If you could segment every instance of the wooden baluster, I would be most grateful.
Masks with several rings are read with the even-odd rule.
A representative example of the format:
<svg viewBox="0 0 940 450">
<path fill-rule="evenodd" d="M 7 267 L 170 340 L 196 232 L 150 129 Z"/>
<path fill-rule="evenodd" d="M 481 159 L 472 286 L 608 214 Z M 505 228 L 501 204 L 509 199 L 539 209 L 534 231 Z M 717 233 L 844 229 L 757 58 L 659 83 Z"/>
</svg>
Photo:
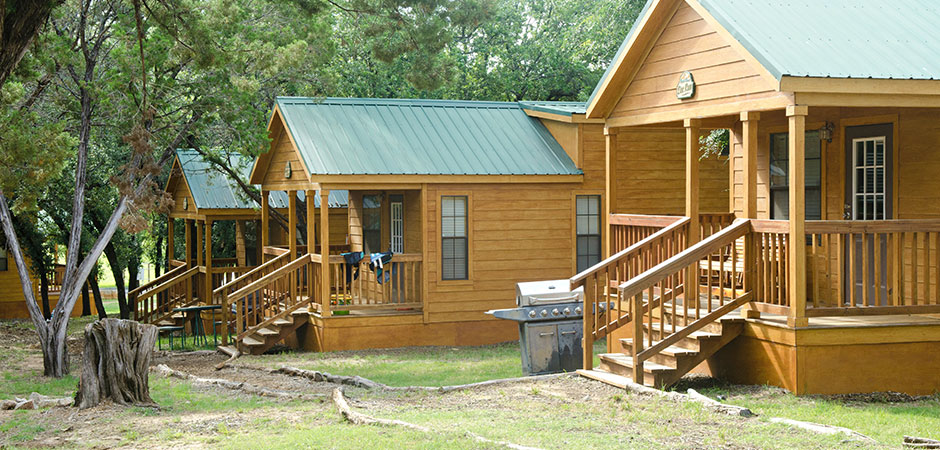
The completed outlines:
<svg viewBox="0 0 940 450">
<path fill-rule="evenodd" d="M 881 249 L 882 237 L 881 233 L 874 233 L 873 238 L 874 252 L 872 264 L 874 267 L 874 271 L 873 287 L 874 293 L 872 301 L 875 306 L 882 306 L 882 272 L 881 268 L 883 257 Z"/>
<path fill-rule="evenodd" d="M 583 353 L 582 366 L 584 370 L 592 370 L 593 366 L 593 351 L 594 337 L 596 329 L 596 313 L 597 309 L 594 289 L 591 285 L 589 276 L 584 282 L 584 301 L 583 303 L 584 307 L 582 321 L 583 327 Z"/>
<path fill-rule="evenodd" d="M 925 305 L 930 303 L 930 298 L 929 294 L 930 290 L 930 250 L 930 232 L 924 232 L 923 273 L 924 271 L 924 303 Z"/>
<path fill-rule="evenodd" d="M 634 382 L 643 383 L 643 364 L 639 359 L 639 353 L 644 349 L 643 320 L 642 310 L 643 296 L 642 292 L 635 295 L 632 302 L 633 315 L 632 343 L 631 355 L 634 365 L 633 378 Z"/>
<path fill-rule="evenodd" d="M 849 291 L 849 307 L 857 307 L 856 300 L 856 251 L 856 239 L 854 233 L 848 233 L 847 236 L 848 254 L 849 252 L 847 267 L 849 271 L 849 283 L 848 287 Z"/>
<path fill-rule="evenodd" d="M 940 232 L 934 234 L 934 255 L 935 261 L 934 294 L 933 298 L 934 300 L 934 304 L 940 304 Z"/>
<path fill-rule="evenodd" d="M 916 305 L 919 303 L 918 294 L 918 269 L 917 265 L 918 255 L 918 234 L 916 231 L 911 233 L 912 242 L 911 243 L 911 284 L 912 288 L 911 295 L 911 305 Z"/>
<path fill-rule="evenodd" d="M 862 302 L 863 306 L 870 306 L 869 291 L 870 270 L 869 263 L 869 255 L 867 250 L 869 247 L 869 233 L 864 232 L 861 234 L 862 242 L 861 252 L 862 256 L 862 271 L 861 276 Z"/>
</svg>

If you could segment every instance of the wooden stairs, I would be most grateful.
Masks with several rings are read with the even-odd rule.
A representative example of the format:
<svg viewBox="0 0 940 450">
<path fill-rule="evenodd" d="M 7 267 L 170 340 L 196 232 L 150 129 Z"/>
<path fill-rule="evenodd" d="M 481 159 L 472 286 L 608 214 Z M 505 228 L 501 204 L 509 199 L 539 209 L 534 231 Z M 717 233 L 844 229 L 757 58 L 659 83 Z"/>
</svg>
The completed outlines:
<svg viewBox="0 0 940 450">
<path fill-rule="evenodd" d="M 257 355 L 262 354 L 269 349 L 294 333 L 301 327 L 309 323 L 309 312 L 307 307 L 301 307 L 288 312 L 273 320 L 251 329 L 242 337 L 234 341 L 240 353 Z"/>
<path fill-rule="evenodd" d="M 666 388 L 678 382 L 681 378 L 733 340 L 743 331 L 744 319 L 731 313 L 712 322 L 705 324 L 702 328 L 652 356 L 643 364 L 644 378 L 640 384 L 657 388 Z M 618 353 L 607 353 L 599 355 L 600 365 L 594 370 L 578 370 L 580 375 L 623 388 L 625 381 L 631 381 L 634 367 L 632 358 L 633 340 L 628 338 L 619 340 L 622 352 Z M 663 336 L 667 336 L 673 332 L 670 318 L 672 306 L 667 302 L 665 315 L 667 319 L 665 332 L 661 328 L 662 324 L 656 321 L 651 325 L 644 322 L 644 349 L 656 344 Z M 696 320 L 694 308 L 689 313 L 688 322 L 684 322 L 683 311 L 676 311 L 676 322 L 681 323 L 690 323 Z M 709 312 L 703 309 L 699 313 L 701 318 Z M 683 329 L 677 325 L 676 331 Z M 652 336 L 652 344 L 648 341 Z"/>
</svg>

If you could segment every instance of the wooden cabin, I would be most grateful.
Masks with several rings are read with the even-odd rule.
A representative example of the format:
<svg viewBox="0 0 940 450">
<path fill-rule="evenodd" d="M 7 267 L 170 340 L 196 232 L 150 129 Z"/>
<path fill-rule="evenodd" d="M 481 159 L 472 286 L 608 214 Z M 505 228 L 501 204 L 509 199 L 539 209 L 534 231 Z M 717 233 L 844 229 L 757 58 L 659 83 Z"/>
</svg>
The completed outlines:
<svg viewBox="0 0 940 450">
<path fill-rule="evenodd" d="M 250 181 L 268 190 L 320 192 L 321 197 L 339 188 L 349 191 L 348 228 L 350 256 L 326 246 L 305 249 L 291 236 L 285 255 L 264 264 L 262 274 L 231 285 L 225 301 L 236 306 L 236 341 L 243 351 L 259 352 L 296 333 L 298 346 L 317 351 L 426 345 L 480 345 L 518 339 L 516 325 L 484 315 L 486 310 L 514 306 L 516 282 L 568 277 L 602 259 L 601 227 L 606 216 L 603 121 L 584 119 L 584 104 L 483 102 L 391 99 L 332 99 L 278 98 L 268 127 L 272 147 L 256 161 Z M 682 155 L 682 133 L 670 131 L 646 136 L 650 143 L 672 133 L 671 152 Z M 370 266 L 369 255 L 392 252 L 381 276 Z M 727 199 L 729 182 L 725 175 L 713 193 L 703 192 L 702 198 Z M 346 256 L 358 257 L 360 251 L 366 259 L 347 262 Z M 332 230 L 332 218 L 320 218 Z M 672 196 L 681 196 L 681 182 Z M 264 236 L 264 246 L 276 247 Z"/>
<path fill-rule="evenodd" d="M 168 215 L 166 245 L 169 271 L 129 293 L 132 301 L 136 302 L 135 320 L 151 323 L 168 323 L 174 315 L 173 309 L 194 304 L 214 302 L 215 291 L 223 285 L 253 271 L 264 259 L 263 248 L 259 245 L 262 226 L 270 227 L 269 235 L 286 242 L 287 233 L 283 227 L 261 219 L 260 205 L 246 194 L 239 183 L 204 159 L 200 153 L 192 149 L 178 149 L 164 190 L 174 199 Z M 329 196 L 327 209 L 333 221 L 342 225 L 346 220 L 346 192 L 336 191 Z M 287 213 L 289 200 L 285 191 L 266 192 L 266 204 L 283 215 Z M 221 232 L 220 227 L 227 225 L 234 228 L 229 235 L 235 242 L 224 242 L 229 254 L 221 254 L 213 250 L 213 234 Z M 232 153 L 228 158 L 232 168 L 243 180 L 248 178 L 252 160 Z M 341 246 L 347 238 L 341 230 L 330 235 L 331 242 Z M 314 195 L 313 210 L 318 211 L 320 207 L 320 198 Z M 304 197 L 300 196 L 299 201 L 304 202 Z"/>
<path fill-rule="evenodd" d="M 818 6 L 812 2 L 760 2 L 733 0 L 650 0 L 586 106 L 584 119 L 602 124 L 606 143 L 605 192 L 610 211 L 604 228 L 605 260 L 571 278 L 572 287 L 584 286 L 588 302 L 610 302 L 605 314 L 585 316 L 585 375 L 614 384 L 630 379 L 657 386 L 668 385 L 690 371 L 714 374 L 738 383 L 779 385 L 800 395 L 884 391 L 931 394 L 940 390 L 940 156 L 940 43 L 935 32 L 940 10 L 908 2 Z M 720 205 L 707 203 L 700 188 L 715 174 L 700 161 L 700 137 L 714 130 L 730 130 L 730 162 L 723 175 L 730 187 Z M 682 134 L 685 156 L 678 158 L 635 137 L 657 132 Z M 658 199 L 661 186 L 684 185 L 682 196 L 649 208 L 625 207 L 623 201 L 635 195 Z M 606 337 L 608 349 L 596 368 L 589 357 L 593 342 Z M 644 164 L 625 168 L 621 162 L 643 152 Z"/>
<path fill-rule="evenodd" d="M 0 247 L 0 319 L 21 319 L 30 318 L 18 271 L 12 256 L 4 248 Z M 61 282 L 64 272 L 64 265 L 57 264 L 48 280 L 49 292 L 49 304 L 50 310 L 54 309 L 58 302 L 61 289 Z M 31 271 L 30 276 L 32 281 L 34 296 L 39 303 L 41 310 L 40 280 Z M 72 316 L 76 317 L 82 314 L 82 302 L 80 298 L 72 309 Z M 91 314 L 97 314 L 94 302 L 89 300 Z M 28 258 L 26 262 L 28 267 L 31 263 Z"/>
</svg>

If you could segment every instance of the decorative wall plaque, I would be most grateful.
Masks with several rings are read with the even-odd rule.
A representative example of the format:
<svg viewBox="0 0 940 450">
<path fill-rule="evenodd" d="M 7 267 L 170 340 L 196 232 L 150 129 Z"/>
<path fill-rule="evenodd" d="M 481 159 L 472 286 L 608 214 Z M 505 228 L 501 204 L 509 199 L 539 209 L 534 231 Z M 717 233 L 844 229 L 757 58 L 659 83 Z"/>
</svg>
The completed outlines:
<svg viewBox="0 0 940 450">
<path fill-rule="evenodd" d="M 695 92 L 695 85 L 694 80 L 690 71 L 684 71 L 680 76 L 676 89 L 676 94 L 678 99 L 687 99 L 693 97 Z"/>
<path fill-rule="evenodd" d="M 292 172 L 291 164 L 289 160 L 285 165 L 284 173 L 284 177 L 288 179 L 291 178 Z"/>
</svg>

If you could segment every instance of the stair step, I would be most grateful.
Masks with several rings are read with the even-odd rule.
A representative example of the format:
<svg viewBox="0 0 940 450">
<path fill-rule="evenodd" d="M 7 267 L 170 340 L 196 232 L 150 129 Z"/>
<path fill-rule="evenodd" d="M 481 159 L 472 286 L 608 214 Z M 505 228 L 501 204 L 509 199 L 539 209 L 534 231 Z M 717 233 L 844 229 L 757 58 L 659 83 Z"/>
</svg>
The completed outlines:
<svg viewBox="0 0 940 450">
<path fill-rule="evenodd" d="M 305 315 L 309 314 L 309 312 L 308 308 L 304 307 L 295 310 L 290 313 L 293 315 Z"/>
<path fill-rule="evenodd" d="M 242 339 L 241 343 L 244 345 L 249 346 L 263 346 L 264 342 L 255 339 L 249 336 L 247 336 Z"/>
<path fill-rule="evenodd" d="M 279 331 L 269 328 L 261 328 L 257 330 L 256 329 L 255 333 L 261 336 L 271 336 L 278 335 Z"/>
<path fill-rule="evenodd" d="M 233 346 L 229 346 L 219 345 L 217 348 L 217 350 L 230 357 L 235 355 L 237 353 L 237 349 Z"/>
<path fill-rule="evenodd" d="M 720 318 L 717 322 L 744 322 L 744 319 L 735 313 L 730 313 Z M 683 309 L 681 304 L 677 304 L 675 315 L 678 317 L 686 317 L 686 313 Z M 665 312 L 667 316 L 672 314 L 672 303 L 665 303 Z M 690 307 L 687 317 L 691 320 L 696 317 L 696 310 Z M 699 317 L 704 317 L 711 312 L 704 308 L 699 308 Z M 720 305 L 715 303 L 712 309 L 717 309 Z"/>
<path fill-rule="evenodd" d="M 271 324 L 275 326 L 281 327 L 293 325 L 293 320 L 284 318 L 280 318 L 273 321 Z"/>
<path fill-rule="evenodd" d="M 631 378 L 596 369 L 590 370 L 578 369 L 576 372 L 583 377 L 603 382 L 610 385 L 623 389 L 626 389 L 628 385 L 633 383 Z"/>
<path fill-rule="evenodd" d="M 660 353 L 663 354 L 674 357 L 681 356 L 694 356 L 698 354 L 698 351 L 673 345 L 662 350 Z M 633 347 L 633 338 L 626 338 L 624 339 L 620 339 L 621 344 L 626 351 Z M 644 340 L 644 348 L 648 348 L 652 346 L 646 344 Z M 657 345 L 660 341 L 653 341 L 653 345 Z"/>
<path fill-rule="evenodd" d="M 633 357 L 620 353 L 606 353 L 598 355 L 602 361 L 606 361 L 613 364 L 628 368 L 633 368 Z M 677 369 L 648 361 L 644 361 L 644 372 L 650 373 L 675 371 Z"/>
<path fill-rule="evenodd" d="M 700 331 L 695 331 L 690 334 L 689 337 L 695 339 L 711 339 L 721 337 L 721 334 L 704 331 L 698 330 Z M 660 323 L 653 323 L 651 327 L 650 324 L 644 323 L 644 327 L 652 330 L 658 332 L 663 331 Z M 667 335 L 672 333 L 672 326 L 667 324 L 664 330 Z M 676 332 L 681 331 L 683 327 L 676 327 Z"/>
</svg>

